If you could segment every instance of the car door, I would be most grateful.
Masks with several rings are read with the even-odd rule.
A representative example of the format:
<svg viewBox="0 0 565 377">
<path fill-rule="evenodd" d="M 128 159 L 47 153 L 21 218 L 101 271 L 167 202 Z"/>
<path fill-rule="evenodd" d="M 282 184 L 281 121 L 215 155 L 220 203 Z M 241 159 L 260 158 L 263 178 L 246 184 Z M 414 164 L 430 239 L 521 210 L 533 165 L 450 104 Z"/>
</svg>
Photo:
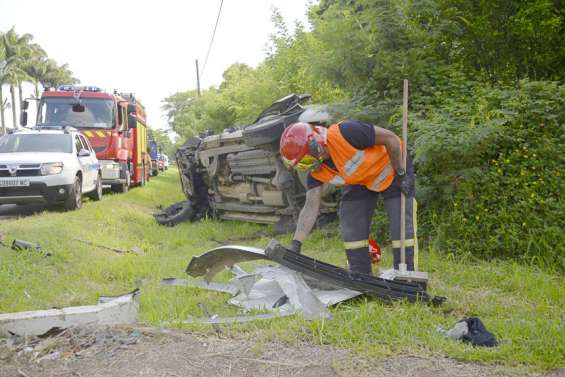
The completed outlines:
<svg viewBox="0 0 565 377">
<path fill-rule="evenodd" d="M 77 156 L 79 163 L 81 167 L 83 177 L 82 184 L 82 192 L 90 192 L 93 188 L 93 181 L 91 163 L 91 158 L 90 153 L 87 155 L 80 155 L 89 150 L 87 148 L 82 140 L 81 136 L 77 134 L 75 137 L 75 143 Z"/>
<path fill-rule="evenodd" d="M 98 159 L 96 158 L 96 154 L 88 139 L 83 134 L 79 135 L 79 136 L 85 147 L 90 153 L 89 166 L 89 170 L 93 184 L 93 187 L 96 187 L 96 182 L 98 177 L 99 165 Z"/>
</svg>

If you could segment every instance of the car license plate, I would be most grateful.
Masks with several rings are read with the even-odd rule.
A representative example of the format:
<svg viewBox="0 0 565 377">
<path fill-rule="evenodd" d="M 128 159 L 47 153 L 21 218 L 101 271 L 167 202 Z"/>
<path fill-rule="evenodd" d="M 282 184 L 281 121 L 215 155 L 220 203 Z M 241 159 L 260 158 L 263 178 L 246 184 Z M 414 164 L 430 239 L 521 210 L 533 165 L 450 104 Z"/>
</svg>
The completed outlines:
<svg viewBox="0 0 565 377">
<path fill-rule="evenodd" d="M 21 178 L 3 178 L 5 179 L 0 179 L 0 187 L 25 187 L 30 186 L 30 181 L 29 179 Z"/>
</svg>

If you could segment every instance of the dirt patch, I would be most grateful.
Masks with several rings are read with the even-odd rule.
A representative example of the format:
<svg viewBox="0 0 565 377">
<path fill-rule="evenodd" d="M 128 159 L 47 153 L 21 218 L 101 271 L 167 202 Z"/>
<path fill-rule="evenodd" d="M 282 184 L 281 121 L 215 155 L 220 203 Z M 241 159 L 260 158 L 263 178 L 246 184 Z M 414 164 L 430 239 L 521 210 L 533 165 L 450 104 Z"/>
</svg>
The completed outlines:
<svg viewBox="0 0 565 377">
<path fill-rule="evenodd" d="M 400 356 L 379 360 L 370 359 L 353 354 L 349 351 L 326 346 L 318 346 L 303 344 L 292 346 L 276 342 L 264 343 L 250 339 L 207 336 L 143 327 L 94 328 L 69 329 L 41 338 L 0 340 L 0 377 L 45 377 L 49 376 L 68 377 L 125 377 L 142 376 L 153 377 L 198 376 L 229 376 L 233 377 L 254 376 L 277 377 L 290 376 L 303 377 L 326 376 L 415 376 L 432 377 L 455 376 L 460 377 L 483 376 L 532 376 L 525 370 L 475 364 L 467 364 L 444 358 L 430 359 L 408 356 Z M 562 376 L 561 370 L 552 376 Z"/>
</svg>

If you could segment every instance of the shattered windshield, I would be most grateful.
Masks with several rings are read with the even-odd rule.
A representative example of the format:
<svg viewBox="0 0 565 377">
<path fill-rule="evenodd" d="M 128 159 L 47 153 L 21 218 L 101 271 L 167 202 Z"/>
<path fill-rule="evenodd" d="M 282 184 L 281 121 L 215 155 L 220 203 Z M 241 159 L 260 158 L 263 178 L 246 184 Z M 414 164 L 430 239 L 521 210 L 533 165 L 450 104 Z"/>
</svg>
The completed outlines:
<svg viewBox="0 0 565 377">
<path fill-rule="evenodd" d="M 46 98 L 41 101 L 38 115 L 37 124 L 67 125 L 77 128 L 90 128 L 111 129 L 114 125 L 114 105 L 112 100 L 108 99 L 86 98 L 81 98 L 80 102 L 84 107 L 84 112 L 73 111 L 73 105 L 77 103 L 73 98 L 67 97 L 63 98 L 58 97 L 54 98 Z"/>
</svg>

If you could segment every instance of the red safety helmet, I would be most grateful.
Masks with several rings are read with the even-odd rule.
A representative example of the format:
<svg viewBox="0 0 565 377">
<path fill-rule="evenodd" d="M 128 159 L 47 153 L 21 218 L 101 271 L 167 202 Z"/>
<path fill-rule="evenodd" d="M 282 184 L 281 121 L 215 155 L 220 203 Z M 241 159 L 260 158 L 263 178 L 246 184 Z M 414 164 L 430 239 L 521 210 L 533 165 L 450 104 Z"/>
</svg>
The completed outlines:
<svg viewBox="0 0 565 377">
<path fill-rule="evenodd" d="M 323 148 L 326 144 L 324 135 L 321 134 L 326 130 L 311 125 L 307 123 L 299 122 L 291 125 L 284 130 L 280 140 L 280 151 L 283 161 L 289 170 L 295 168 L 303 171 L 318 167 L 323 159 Z"/>
</svg>

